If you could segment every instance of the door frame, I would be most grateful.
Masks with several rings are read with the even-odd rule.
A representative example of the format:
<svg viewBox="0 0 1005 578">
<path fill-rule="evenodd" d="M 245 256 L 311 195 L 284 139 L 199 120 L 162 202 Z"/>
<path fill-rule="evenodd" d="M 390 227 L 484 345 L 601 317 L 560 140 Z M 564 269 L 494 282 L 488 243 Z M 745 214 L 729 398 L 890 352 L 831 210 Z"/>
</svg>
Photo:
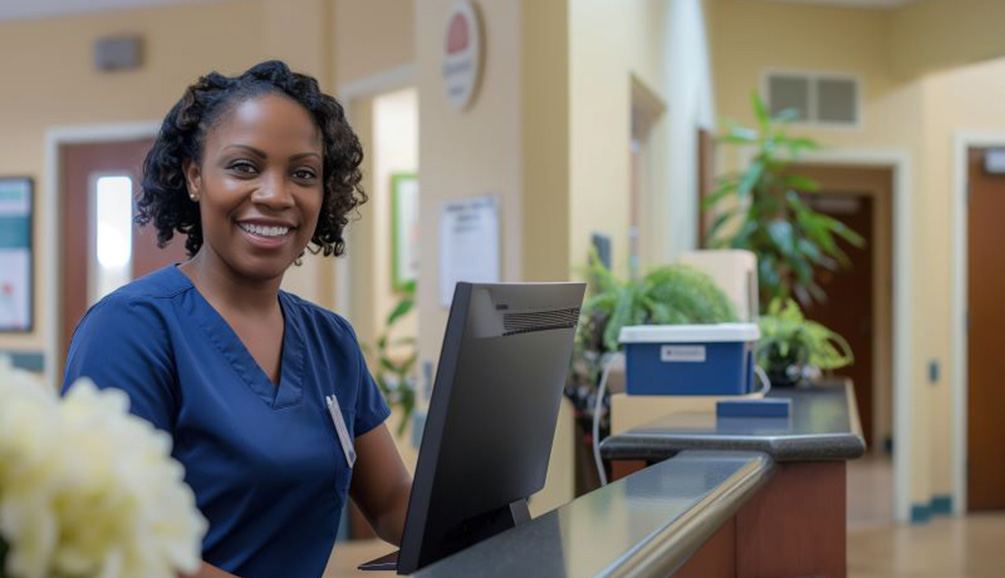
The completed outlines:
<svg viewBox="0 0 1005 578">
<path fill-rule="evenodd" d="M 1005 147 L 1005 133 L 979 131 L 959 130 L 954 133 L 953 160 L 953 184 L 951 193 L 952 245 L 951 333 L 952 391 L 952 453 L 950 457 L 953 481 L 953 512 L 957 515 L 965 515 L 967 511 L 968 399 L 968 336 L 966 327 L 968 284 L 968 201 L 967 186 L 969 174 L 968 152 L 971 147 Z"/>
<path fill-rule="evenodd" d="M 114 142 L 156 137 L 161 123 L 157 121 L 143 122 L 110 123 L 51 127 L 46 131 L 44 142 L 43 205 L 45 209 L 41 232 L 46 241 L 42 252 L 46 281 L 42 305 L 45 309 L 44 338 L 46 357 L 43 374 L 47 383 L 60 384 L 62 378 L 54 373 L 63 345 L 61 342 L 62 312 L 59 299 L 59 293 L 62 286 L 61 262 L 60 258 L 63 238 L 61 229 L 62 207 L 60 201 L 61 167 L 59 150 L 62 145 L 69 144 Z"/>
<path fill-rule="evenodd" d="M 911 155 L 903 149 L 837 148 L 806 152 L 796 159 L 799 163 L 825 166 L 844 165 L 889 168 L 893 171 L 892 227 L 892 266 L 893 290 L 891 307 L 892 351 L 894 456 L 893 491 L 894 519 L 899 522 L 910 522 L 912 466 L 911 454 L 913 419 L 911 412 L 913 394 L 911 384 L 912 325 L 911 310 L 913 295 L 912 267 L 914 255 L 912 239 L 912 168 Z"/>
<path fill-rule="evenodd" d="M 337 99 L 344 109 L 347 121 L 352 124 L 351 115 L 355 101 L 373 97 L 386 92 L 411 87 L 417 87 L 417 70 L 415 64 L 406 64 L 363 77 L 340 86 L 337 91 Z M 351 283 L 350 277 L 352 253 L 348 252 L 344 257 L 334 261 L 336 296 L 336 310 L 345 315 L 349 314 L 351 306 Z"/>
</svg>

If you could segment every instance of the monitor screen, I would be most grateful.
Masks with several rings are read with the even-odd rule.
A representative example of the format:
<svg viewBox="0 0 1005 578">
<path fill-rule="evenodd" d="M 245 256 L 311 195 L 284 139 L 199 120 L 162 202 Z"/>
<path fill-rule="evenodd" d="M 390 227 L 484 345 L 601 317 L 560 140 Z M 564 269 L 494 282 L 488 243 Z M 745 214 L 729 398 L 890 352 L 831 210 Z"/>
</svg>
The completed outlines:
<svg viewBox="0 0 1005 578">
<path fill-rule="evenodd" d="M 585 285 L 581 283 L 457 284 L 448 320 L 419 455 L 397 567 L 398 574 L 408 574 L 529 518 L 526 499 L 541 489 L 545 481 L 558 412 L 570 362 Z"/>
</svg>

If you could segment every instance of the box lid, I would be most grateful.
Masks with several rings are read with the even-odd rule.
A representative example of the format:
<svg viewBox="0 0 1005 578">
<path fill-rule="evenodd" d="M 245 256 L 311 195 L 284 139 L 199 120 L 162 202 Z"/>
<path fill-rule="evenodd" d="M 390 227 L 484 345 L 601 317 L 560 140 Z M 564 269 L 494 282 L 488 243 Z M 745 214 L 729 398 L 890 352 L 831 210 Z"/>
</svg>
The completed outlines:
<svg viewBox="0 0 1005 578">
<path fill-rule="evenodd" d="M 620 343 L 689 343 L 712 342 L 743 342 L 756 341 L 760 336 L 759 327 L 754 323 L 723 323 L 719 324 L 671 325 L 649 325 L 627 326 L 621 329 L 619 339 Z"/>
</svg>

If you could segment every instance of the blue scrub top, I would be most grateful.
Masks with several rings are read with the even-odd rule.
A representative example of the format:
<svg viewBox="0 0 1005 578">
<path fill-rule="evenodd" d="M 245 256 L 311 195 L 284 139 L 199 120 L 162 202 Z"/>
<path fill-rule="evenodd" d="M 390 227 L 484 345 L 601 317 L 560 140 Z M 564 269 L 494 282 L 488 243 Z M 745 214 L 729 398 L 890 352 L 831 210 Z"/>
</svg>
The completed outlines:
<svg viewBox="0 0 1005 578">
<path fill-rule="evenodd" d="M 131 411 L 173 436 L 173 455 L 186 469 L 185 478 L 210 526 L 203 543 L 203 559 L 242 578 L 317 577 L 322 574 L 332 549 L 352 474 L 324 399 L 335 394 L 352 437 L 358 437 L 382 423 L 391 413 L 368 371 L 355 334 L 344 318 L 285 292 L 278 294 L 285 324 L 279 386 L 272 383 L 231 328 L 179 269 L 171 265 L 115 291 L 90 309 L 76 329 L 68 354 L 63 392 L 79 377 L 90 377 L 98 386 L 124 389 L 131 401 Z"/>
</svg>

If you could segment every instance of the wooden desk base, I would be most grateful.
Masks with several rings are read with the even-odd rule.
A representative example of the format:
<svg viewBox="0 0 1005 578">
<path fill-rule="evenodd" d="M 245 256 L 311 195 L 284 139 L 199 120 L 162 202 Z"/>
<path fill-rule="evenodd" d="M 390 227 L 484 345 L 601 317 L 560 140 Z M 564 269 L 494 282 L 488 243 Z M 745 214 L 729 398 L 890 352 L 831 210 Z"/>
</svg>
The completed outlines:
<svg viewBox="0 0 1005 578">
<path fill-rule="evenodd" d="M 675 574 L 674 578 L 786 578 L 807 577 L 844 578 L 847 572 L 846 551 L 846 464 L 842 461 L 829 462 L 801 462 L 779 463 L 771 480 Z M 613 478 L 618 478 L 644 467 L 646 463 L 638 461 L 620 461 L 612 463 Z"/>
</svg>

